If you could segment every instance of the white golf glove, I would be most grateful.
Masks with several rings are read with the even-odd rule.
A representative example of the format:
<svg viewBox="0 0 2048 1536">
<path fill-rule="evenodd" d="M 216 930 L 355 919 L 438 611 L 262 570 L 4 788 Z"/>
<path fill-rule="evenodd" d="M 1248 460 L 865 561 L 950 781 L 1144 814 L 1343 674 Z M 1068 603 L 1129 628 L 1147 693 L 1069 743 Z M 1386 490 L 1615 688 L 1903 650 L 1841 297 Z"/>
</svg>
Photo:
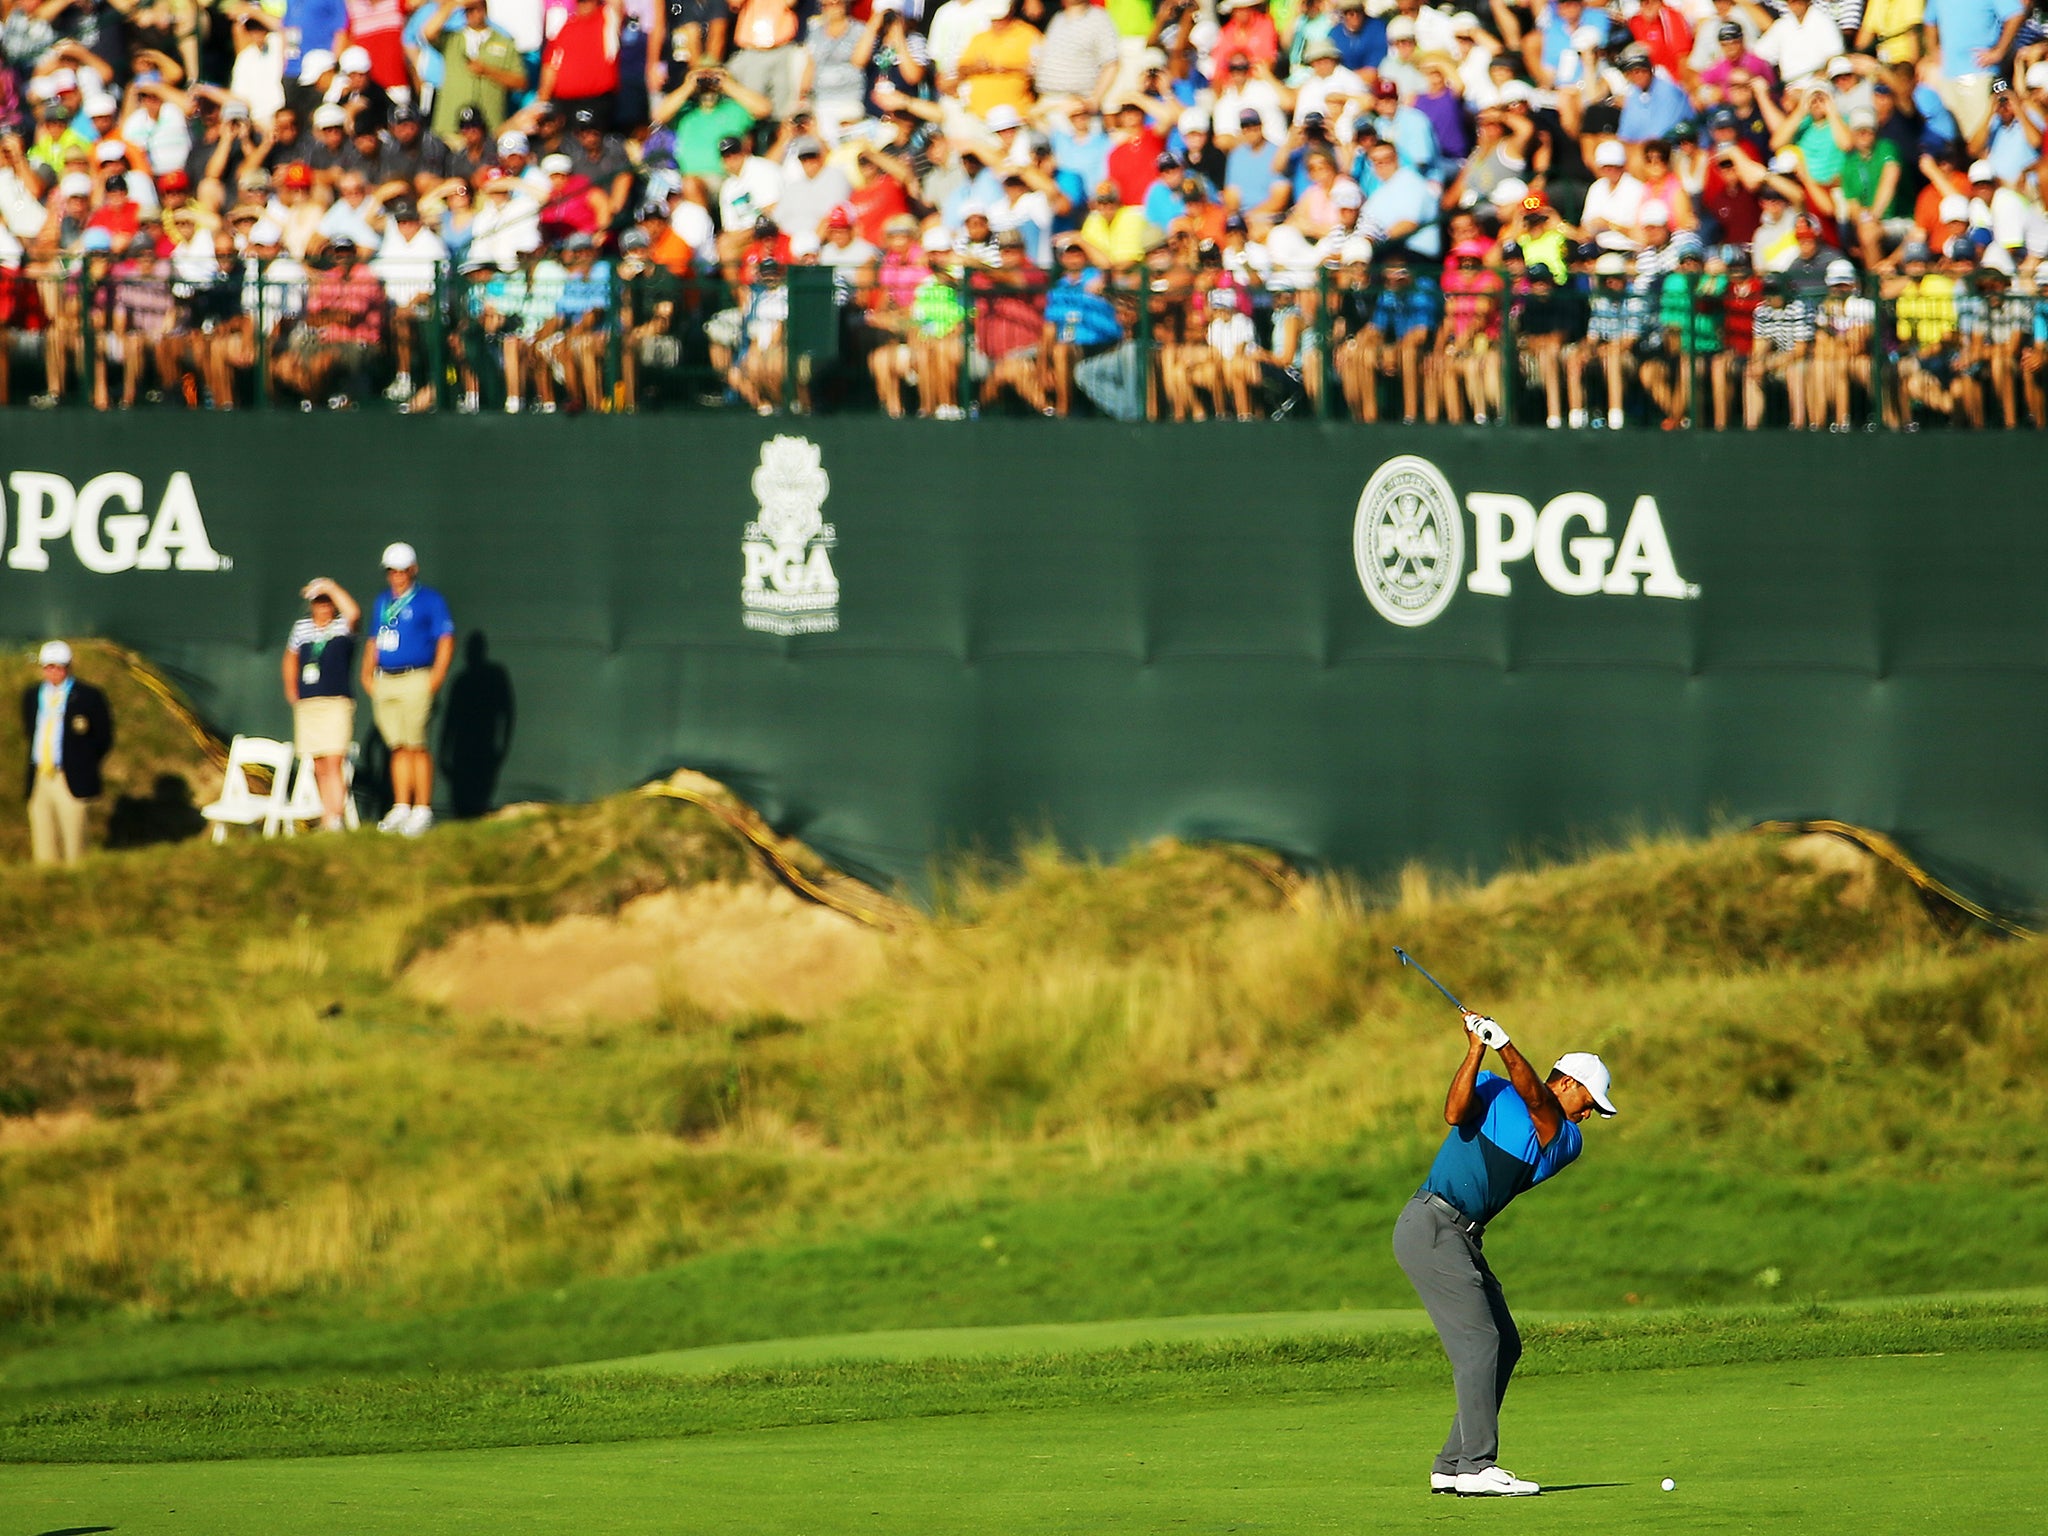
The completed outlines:
<svg viewBox="0 0 2048 1536">
<path fill-rule="evenodd" d="M 1482 1044 L 1497 1051 L 1511 1042 L 1509 1035 L 1498 1023 L 1489 1018 L 1474 1015 L 1466 1019 L 1468 1032 L 1478 1037 Z"/>
</svg>

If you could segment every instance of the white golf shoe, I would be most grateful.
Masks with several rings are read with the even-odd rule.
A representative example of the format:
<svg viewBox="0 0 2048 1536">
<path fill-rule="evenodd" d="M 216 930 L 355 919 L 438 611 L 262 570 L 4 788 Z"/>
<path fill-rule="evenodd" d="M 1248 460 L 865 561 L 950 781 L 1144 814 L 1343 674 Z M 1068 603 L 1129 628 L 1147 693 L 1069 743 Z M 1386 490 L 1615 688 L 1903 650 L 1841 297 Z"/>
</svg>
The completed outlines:
<svg viewBox="0 0 2048 1536">
<path fill-rule="evenodd" d="M 377 825 L 377 831 L 384 833 L 399 833 L 403 831 L 411 816 L 413 808 L 405 805 L 393 805 Z"/>
<path fill-rule="evenodd" d="M 1482 1496 L 1529 1496 L 1541 1494 L 1540 1484 L 1518 1478 L 1504 1468 L 1493 1466 L 1476 1473 L 1460 1474 L 1455 1478 L 1455 1491 L 1459 1497 Z"/>
<path fill-rule="evenodd" d="M 406 822 L 397 829 L 403 835 L 409 837 L 418 837 L 430 830 L 434 823 L 434 813 L 428 805 L 413 807 Z"/>
<path fill-rule="evenodd" d="M 1433 1471 L 1430 1476 L 1430 1493 L 1435 1494 L 1455 1494 L 1457 1490 L 1457 1477 L 1453 1474 L 1446 1474 Z"/>
</svg>

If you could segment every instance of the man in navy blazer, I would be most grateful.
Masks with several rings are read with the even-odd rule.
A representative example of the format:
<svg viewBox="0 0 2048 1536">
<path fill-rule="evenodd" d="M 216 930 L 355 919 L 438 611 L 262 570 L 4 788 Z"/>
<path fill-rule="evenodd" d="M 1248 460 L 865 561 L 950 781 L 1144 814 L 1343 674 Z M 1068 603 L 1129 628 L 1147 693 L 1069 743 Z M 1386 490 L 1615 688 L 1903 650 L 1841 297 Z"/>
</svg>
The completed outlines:
<svg viewBox="0 0 2048 1536">
<path fill-rule="evenodd" d="M 22 697 L 22 721 L 27 744 L 26 786 L 33 862 L 77 864 L 85 852 L 87 804 L 102 790 L 101 766 L 114 741 L 112 720 L 104 692 L 72 676 L 72 648 L 61 640 L 44 643 L 39 654 L 42 682 L 28 686 Z"/>
</svg>

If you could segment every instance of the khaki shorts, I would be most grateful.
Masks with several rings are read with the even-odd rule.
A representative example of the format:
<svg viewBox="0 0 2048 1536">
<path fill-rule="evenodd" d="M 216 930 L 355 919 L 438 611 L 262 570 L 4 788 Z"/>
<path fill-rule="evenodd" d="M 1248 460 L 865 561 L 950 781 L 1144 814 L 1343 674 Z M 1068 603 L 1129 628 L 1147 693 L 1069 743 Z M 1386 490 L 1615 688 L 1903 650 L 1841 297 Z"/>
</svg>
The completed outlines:
<svg viewBox="0 0 2048 1536">
<path fill-rule="evenodd" d="M 355 708 L 354 699 L 346 697 L 317 697 L 298 701 L 294 707 L 294 731 L 296 752 L 303 756 L 316 758 L 345 756 L 353 740 Z"/>
<path fill-rule="evenodd" d="M 426 748 L 428 723 L 433 703 L 430 669 L 421 668 L 401 673 L 376 673 L 372 693 L 372 712 L 375 726 L 389 749 Z"/>
</svg>

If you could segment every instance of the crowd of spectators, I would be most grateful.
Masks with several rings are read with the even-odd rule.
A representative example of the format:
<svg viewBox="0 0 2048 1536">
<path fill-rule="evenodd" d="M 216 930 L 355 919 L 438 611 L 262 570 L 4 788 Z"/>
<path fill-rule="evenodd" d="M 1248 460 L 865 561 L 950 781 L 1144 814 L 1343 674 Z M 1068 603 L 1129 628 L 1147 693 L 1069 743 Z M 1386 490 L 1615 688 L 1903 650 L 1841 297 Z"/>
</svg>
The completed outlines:
<svg viewBox="0 0 2048 1536">
<path fill-rule="evenodd" d="M 702 394 L 766 411 L 869 391 L 888 413 L 957 417 L 982 407 L 1195 418 L 1344 410 L 1362 419 L 1484 420 L 1506 411 L 1562 427 L 1629 425 L 2048 425 L 2048 304 L 2034 300 L 2048 233 L 2041 178 L 2048 105 L 2048 0 L 1728 0 L 1498 0 L 1466 10 L 1402 0 L 323 0 L 5 0 L 0 35 L 0 400 L 350 406 L 379 393 L 405 409 L 610 409 L 636 401 L 646 369 L 698 364 Z M 842 333 L 822 374 L 785 345 L 798 267 L 828 268 Z"/>
</svg>

